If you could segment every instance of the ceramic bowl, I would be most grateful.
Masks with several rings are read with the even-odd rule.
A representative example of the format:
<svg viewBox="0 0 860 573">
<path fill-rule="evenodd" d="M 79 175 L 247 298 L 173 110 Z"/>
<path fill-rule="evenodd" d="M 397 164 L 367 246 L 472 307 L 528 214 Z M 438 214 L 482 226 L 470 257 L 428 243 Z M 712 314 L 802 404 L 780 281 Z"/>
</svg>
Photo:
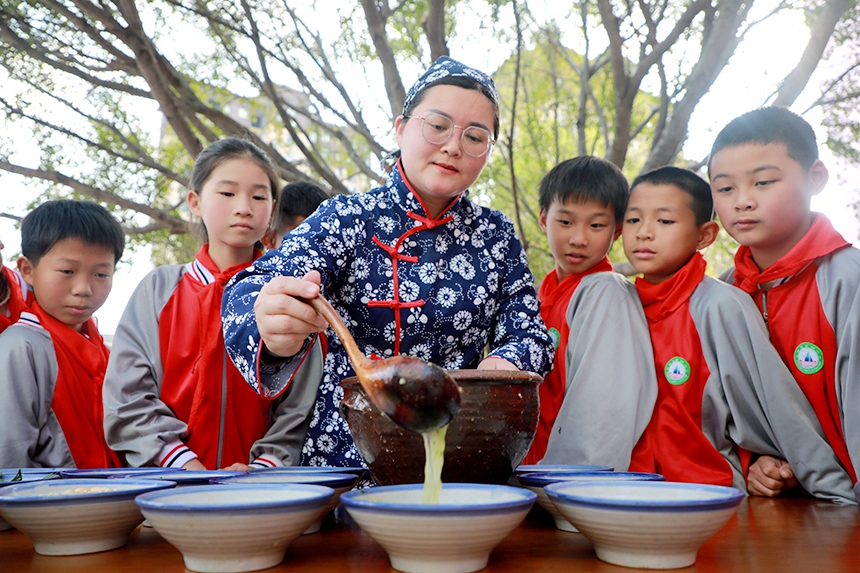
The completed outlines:
<svg viewBox="0 0 860 573">
<path fill-rule="evenodd" d="M 239 484 L 231 486 L 194 486 L 139 495 L 136 501 L 141 511 L 157 532 L 182 553 L 187 569 L 197 572 L 224 573 L 254 571 L 275 566 L 283 560 L 287 546 L 318 518 L 334 493 L 331 488 L 315 485 L 293 484 Z"/>
<path fill-rule="evenodd" d="M 271 473 L 292 473 L 296 472 L 303 473 L 350 473 L 360 477 L 365 474 L 366 469 L 362 467 L 316 466 L 279 466 L 277 467 L 251 469 L 250 474 Z"/>
<path fill-rule="evenodd" d="M 630 472 L 590 471 L 572 472 L 555 471 L 543 473 L 525 473 L 518 476 L 520 485 L 536 493 L 538 505 L 547 511 L 553 518 L 557 528 L 564 531 L 574 532 L 578 531 L 559 511 L 546 494 L 544 487 L 552 483 L 574 481 L 592 481 L 596 480 L 611 481 L 665 481 L 665 477 L 659 474 Z"/>
<path fill-rule="evenodd" d="M 529 464 L 527 465 L 520 465 L 515 468 L 515 474 L 518 476 L 525 473 L 542 473 L 559 472 L 563 473 L 586 472 L 610 472 L 614 470 L 612 466 L 598 465 L 564 464 Z"/>
<path fill-rule="evenodd" d="M 110 478 L 125 479 L 131 477 L 138 479 L 165 480 L 175 482 L 178 487 L 182 487 L 196 485 L 206 485 L 210 484 L 212 480 L 231 477 L 246 475 L 246 472 L 223 470 L 186 470 L 174 471 L 168 470 L 160 472 L 144 472 L 138 475 L 132 474 L 119 474 Z"/>
<path fill-rule="evenodd" d="M 353 488 L 358 479 L 359 475 L 348 473 L 332 473 L 314 472 L 304 473 L 296 471 L 294 472 L 268 472 L 223 478 L 213 480 L 213 483 L 230 485 L 241 484 L 256 484 L 260 483 L 271 484 L 311 484 L 324 486 L 332 488 L 335 493 L 321 514 L 302 534 L 310 534 L 319 531 L 324 517 L 330 513 L 338 504 L 341 495 Z"/>
<path fill-rule="evenodd" d="M 166 471 L 181 471 L 180 467 L 169 470 L 158 467 L 140 467 L 138 468 L 104 468 L 82 469 L 65 469 L 61 470 L 64 478 L 104 479 L 114 477 L 119 477 L 135 479 L 139 477 L 145 477 L 141 474 L 158 473 L 162 473 Z"/>
<path fill-rule="evenodd" d="M 446 484 L 442 488 L 438 505 L 422 504 L 423 486 L 419 484 L 387 486 L 354 490 L 341 495 L 341 500 L 354 521 L 387 551 L 393 569 L 407 573 L 468 573 L 485 568 L 494 547 L 517 527 L 531 508 L 536 498 L 535 494 L 526 490 L 502 485 L 472 484 Z"/>
<path fill-rule="evenodd" d="M 461 408 L 448 426 L 442 480 L 446 483 L 479 483 L 504 484 L 525 456 L 536 432 L 538 417 L 538 385 L 542 378 L 533 373 L 501 370 L 456 370 L 448 372 L 461 387 Z M 367 465 L 375 482 L 381 485 L 422 483 L 424 476 L 424 447 L 421 435 L 398 426 L 368 401 L 356 378 L 348 378 L 341 383 L 346 395 L 340 405 L 341 414 L 347 422 L 357 449 Z"/>
<path fill-rule="evenodd" d="M 14 526 L 33 540 L 36 553 L 44 555 L 75 555 L 109 550 L 125 545 L 131 532 L 142 522 L 143 518 L 134 501 L 135 496 L 142 493 L 174 487 L 173 482 L 141 480 L 114 480 L 109 483 L 104 480 L 87 479 L 59 480 L 28 482 L 0 489 L 0 513 Z"/>
<path fill-rule="evenodd" d="M 0 470 L 0 487 L 4 487 L 26 482 L 56 479 L 61 478 L 61 468 L 5 468 Z M 0 531 L 4 531 L 12 528 L 12 525 L 0 515 Z"/>
<path fill-rule="evenodd" d="M 741 491 L 728 487 L 669 482 L 599 482 L 573 481 L 546 485 L 545 491 L 562 515 L 592 542 L 598 559 L 620 566 L 654 569 L 665 569 L 686 567 L 694 564 L 699 547 L 721 529 L 734 513 L 745 496 Z"/>
</svg>

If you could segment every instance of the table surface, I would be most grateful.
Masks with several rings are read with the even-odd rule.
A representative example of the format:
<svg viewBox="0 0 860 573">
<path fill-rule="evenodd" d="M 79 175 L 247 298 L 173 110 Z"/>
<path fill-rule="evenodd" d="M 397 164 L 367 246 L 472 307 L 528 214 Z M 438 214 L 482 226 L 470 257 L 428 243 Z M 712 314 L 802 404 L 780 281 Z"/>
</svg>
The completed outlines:
<svg viewBox="0 0 860 573">
<path fill-rule="evenodd" d="M 843 506 L 807 499 L 780 499 L 750 498 L 742 502 L 735 516 L 712 538 L 701 547 L 695 566 L 675 571 L 722 572 L 746 572 L 763 571 L 783 573 L 816 571 L 839 572 L 860 572 L 860 507 Z M 186 572 L 180 553 L 150 528 L 138 527 L 125 547 L 107 552 L 78 556 L 55 557 L 36 555 L 29 537 L 15 530 L 0 532 L 0 570 L 12 572 L 105 572 L 118 573 L 135 571 Z M 515 531 L 495 548 L 485 571 L 493 572 L 621 572 L 634 570 L 604 563 L 596 558 L 590 542 L 580 534 L 556 530 L 548 515 L 536 507 Z M 286 557 L 280 565 L 266 571 L 313 572 L 359 571 L 367 573 L 392 571 L 384 550 L 347 518 L 340 506 L 337 521 L 333 515 L 327 517 L 320 532 L 298 538 L 288 547 Z"/>
</svg>

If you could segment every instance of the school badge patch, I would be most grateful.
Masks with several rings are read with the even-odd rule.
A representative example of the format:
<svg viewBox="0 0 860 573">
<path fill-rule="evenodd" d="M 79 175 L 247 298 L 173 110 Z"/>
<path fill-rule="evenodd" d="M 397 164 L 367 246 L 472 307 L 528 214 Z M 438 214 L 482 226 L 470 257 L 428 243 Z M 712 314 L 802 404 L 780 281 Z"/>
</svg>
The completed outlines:
<svg viewBox="0 0 860 573">
<path fill-rule="evenodd" d="M 809 375 L 817 373 L 823 368 L 824 362 L 823 353 L 819 347 L 809 342 L 805 342 L 798 345 L 794 353 L 794 361 L 797 368 L 803 373 Z"/>
<path fill-rule="evenodd" d="M 690 378 L 691 368 L 688 362 L 682 357 L 676 356 L 668 361 L 664 369 L 664 374 L 668 382 L 673 385 L 678 386 L 682 385 Z"/>
<path fill-rule="evenodd" d="M 548 333 L 552 339 L 554 351 L 559 348 L 560 338 L 560 332 L 555 328 L 549 328 Z"/>
</svg>

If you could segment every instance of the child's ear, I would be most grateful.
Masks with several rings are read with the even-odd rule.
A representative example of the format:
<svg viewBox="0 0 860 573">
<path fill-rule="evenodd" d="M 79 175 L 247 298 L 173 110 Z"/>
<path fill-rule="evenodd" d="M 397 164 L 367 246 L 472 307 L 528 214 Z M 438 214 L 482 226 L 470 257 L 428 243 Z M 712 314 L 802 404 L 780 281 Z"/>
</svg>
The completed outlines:
<svg viewBox="0 0 860 573">
<path fill-rule="evenodd" d="M 24 280 L 29 286 L 33 286 L 33 272 L 35 267 L 30 260 L 26 257 L 22 255 L 17 260 L 17 267 Z"/>
<path fill-rule="evenodd" d="M 200 208 L 200 199 L 199 194 L 195 191 L 189 190 L 186 197 L 186 201 L 190 212 L 197 217 L 201 217 Z"/>
<path fill-rule="evenodd" d="M 810 184 L 809 192 L 810 197 L 816 195 L 822 191 L 829 179 L 829 173 L 825 165 L 820 159 L 816 159 L 808 171 L 808 177 Z"/>
<path fill-rule="evenodd" d="M 623 224 L 622 222 L 617 222 L 613 238 L 613 242 L 619 238 L 621 236 Z"/>
<path fill-rule="evenodd" d="M 541 208 L 539 215 L 539 223 L 541 230 L 545 235 L 547 231 L 547 214 L 545 209 Z"/>
<path fill-rule="evenodd" d="M 701 250 L 711 245 L 715 240 L 719 232 L 719 225 L 714 221 L 709 221 L 699 227 L 699 240 L 697 244 L 697 250 Z"/>
</svg>

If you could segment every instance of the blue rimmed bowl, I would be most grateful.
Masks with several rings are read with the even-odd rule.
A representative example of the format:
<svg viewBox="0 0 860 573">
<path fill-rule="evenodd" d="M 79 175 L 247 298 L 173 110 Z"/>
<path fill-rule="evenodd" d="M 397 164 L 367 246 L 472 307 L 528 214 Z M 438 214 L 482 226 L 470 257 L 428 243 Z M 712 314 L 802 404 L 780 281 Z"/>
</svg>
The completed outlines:
<svg viewBox="0 0 860 573">
<path fill-rule="evenodd" d="M 36 481 L 57 479 L 61 478 L 62 468 L 4 468 L 0 470 L 0 488 L 27 482 Z M 12 528 L 12 525 L 0 515 L 0 531 L 4 531 Z M 16 481 L 12 481 L 17 478 L 21 478 Z"/>
<path fill-rule="evenodd" d="M 186 567 L 191 571 L 227 573 L 251 571 L 273 567 L 283 560 L 287 546 L 318 518 L 335 492 L 331 488 L 315 485 L 293 484 L 239 484 L 231 486 L 193 486 L 141 495 L 135 500 L 141 511 L 156 531 L 182 553 Z"/>
<path fill-rule="evenodd" d="M 164 470 L 157 472 L 143 472 L 138 475 L 134 474 L 118 474 L 109 478 L 112 479 L 125 479 L 132 477 L 139 479 L 164 480 L 176 482 L 177 487 L 182 487 L 198 485 L 209 485 L 213 480 L 246 475 L 246 472 L 226 470 Z"/>
<path fill-rule="evenodd" d="M 323 518 L 337 507 L 341 495 L 353 488 L 359 476 L 353 473 L 333 473 L 313 472 L 305 473 L 297 471 L 293 472 L 273 472 L 255 473 L 213 480 L 213 483 L 229 485 L 256 484 L 310 484 L 331 487 L 335 492 L 321 514 L 302 534 L 308 534 L 315 533 L 320 530 Z"/>
<path fill-rule="evenodd" d="M 406 573 L 468 573 L 485 568 L 492 550 L 521 523 L 536 499 L 536 494 L 523 489 L 506 486 L 482 484 L 445 484 L 442 488 L 438 505 L 426 505 L 422 503 L 423 485 L 417 484 L 378 487 L 351 491 L 341 495 L 341 501 L 354 521 L 386 550 L 393 568 Z"/>
<path fill-rule="evenodd" d="M 0 488 L 0 512 L 12 525 L 32 539 L 37 553 L 44 555 L 75 555 L 109 550 L 125 545 L 131 532 L 142 522 L 143 518 L 134 501 L 135 496 L 145 492 L 174 487 L 174 482 L 158 482 L 143 480 L 121 480 L 83 479 L 36 481 Z"/>
<path fill-rule="evenodd" d="M 559 511 L 546 494 L 544 487 L 553 483 L 573 481 L 595 480 L 604 481 L 665 481 L 665 477 L 659 474 L 633 472 L 587 471 L 568 472 L 556 471 L 541 473 L 524 473 L 519 475 L 518 479 L 521 485 L 537 494 L 537 503 L 553 517 L 556 527 L 564 531 L 574 532 L 578 531 Z"/>
<path fill-rule="evenodd" d="M 65 478 L 103 479 L 115 477 L 122 477 L 126 479 L 131 479 L 142 478 L 151 473 L 158 473 L 182 471 L 181 468 L 141 467 L 130 468 L 102 468 L 80 469 L 65 469 L 61 470 L 62 476 Z"/>
<path fill-rule="evenodd" d="M 546 485 L 545 491 L 562 515 L 592 542 L 598 559 L 620 566 L 654 569 L 680 568 L 694 565 L 699 547 L 720 530 L 732 516 L 745 496 L 743 492 L 729 487 L 659 481 L 642 482 L 572 481 Z"/>
<path fill-rule="evenodd" d="M 560 472 L 564 473 L 583 472 L 610 472 L 614 470 L 612 466 L 598 465 L 564 464 L 528 464 L 526 465 L 520 465 L 515 468 L 515 475 L 518 476 L 525 473 L 539 473 Z"/>
<path fill-rule="evenodd" d="M 277 466 L 279 467 L 261 468 L 252 469 L 249 473 L 253 474 L 274 473 L 350 473 L 360 477 L 365 474 L 366 469 L 362 467 L 316 466 Z"/>
</svg>

